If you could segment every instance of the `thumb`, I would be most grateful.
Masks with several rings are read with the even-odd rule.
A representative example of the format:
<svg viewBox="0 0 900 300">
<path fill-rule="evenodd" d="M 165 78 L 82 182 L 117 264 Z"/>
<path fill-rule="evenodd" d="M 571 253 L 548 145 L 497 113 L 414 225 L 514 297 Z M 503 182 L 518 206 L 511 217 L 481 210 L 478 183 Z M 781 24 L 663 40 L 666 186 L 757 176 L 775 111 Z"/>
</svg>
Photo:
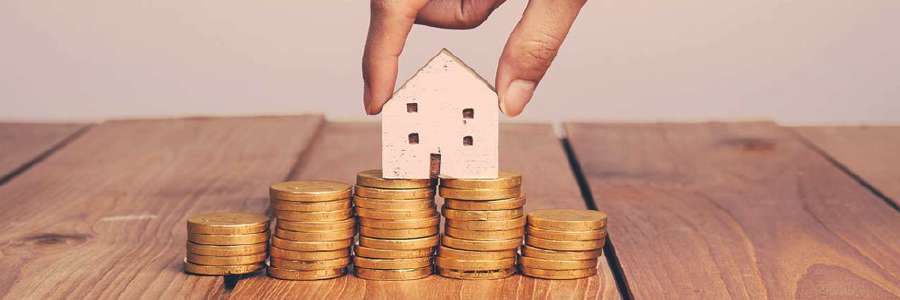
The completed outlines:
<svg viewBox="0 0 900 300">
<path fill-rule="evenodd" d="M 554 59 L 579 11 L 586 0 L 531 0 L 528 5 L 521 19 L 511 34 L 501 55 L 496 78 L 496 86 L 502 111 L 509 116 L 517 116 L 523 111 L 525 106 L 531 99 L 535 89 Z"/>
</svg>

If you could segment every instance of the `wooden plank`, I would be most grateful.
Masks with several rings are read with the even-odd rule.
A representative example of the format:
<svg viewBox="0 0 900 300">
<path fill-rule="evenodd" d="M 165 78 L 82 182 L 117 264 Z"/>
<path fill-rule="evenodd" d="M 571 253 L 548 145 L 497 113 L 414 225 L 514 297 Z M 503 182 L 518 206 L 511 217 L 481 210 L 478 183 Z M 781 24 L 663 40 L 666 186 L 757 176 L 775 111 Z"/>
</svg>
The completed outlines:
<svg viewBox="0 0 900 300">
<path fill-rule="evenodd" d="M 809 148 L 788 131 L 770 123 L 708 124 L 588 124 L 567 124 L 569 137 L 600 209 L 610 212 L 609 231 L 632 294 L 638 299 L 682 298 L 805 299 L 896 299 L 900 292 L 900 215 Z"/>
<path fill-rule="evenodd" d="M 0 221 L 1 256 L 0 293 L 11 299 L 81 298 L 167 299 L 191 297 L 215 297 L 223 292 L 222 277 L 189 276 L 182 272 L 186 235 L 185 221 L 189 215 L 201 212 L 227 210 L 264 212 L 267 206 L 267 187 L 269 183 L 284 179 L 323 121 L 320 116 L 292 117 L 118 121 L 95 126 L 78 139 L 0 189 Z"/>
<path fill-rule="evenodd" d="M 399 282 L 368 281 L 349 276 L 331 280 L 308 282 L 283 281 L 261 276 L 240 281 L 230 295 L 239 298 L 358 299 L 488 299 L 513 298 L 585 298 L 618 299 L 619 295 L 605 259 L 600 261 L 601 274 L 587 279 L 561 281 L 539 280 L 516 276 L 504 280 L 486 281 L 463 281 L 434 276 L 422 280 Z M 565 155 L 550 126 L 546 125 L 510 125 L 502 127 L 501 138 L 501 168 L 522 171 L 528 198 L 527 209 L 558 207 L 585 207 L 576 182 L 568 166 Z M 325 126 L 323 133 L 298 166 L 293 178 L 302 179 L 324 178 L 353 183 L 357 172 L 366 169 L 377 168 L 380 164 L 380 142 L 379 125 L 372 123 L 330 123 Z"/>
<path fill-rule="evenodd" d="M 27 123 L 0 123 L 0 169 L 0 184 L 9 180 L 9 178 L 39 158 L 84 127 L 84 124 L 49 124 Z"/>
<path fill-rule="evenodd" d="M 852 127 L 795 127 L 794 130 L 823 151 L 827 155 L 845 167 L 851 172 L 866 182 L 896 205 L 900 204 L 900 149 L 900 126 L 856 126 Z"/>
</svg>

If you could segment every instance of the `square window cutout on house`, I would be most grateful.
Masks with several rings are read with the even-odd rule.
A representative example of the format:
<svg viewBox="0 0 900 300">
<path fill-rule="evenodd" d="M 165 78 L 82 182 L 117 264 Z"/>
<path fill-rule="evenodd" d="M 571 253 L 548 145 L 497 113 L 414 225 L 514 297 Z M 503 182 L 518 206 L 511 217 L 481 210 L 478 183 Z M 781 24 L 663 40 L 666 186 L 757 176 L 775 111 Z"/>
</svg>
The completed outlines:
<svg viewBox="0 0 900 300">
<path fill-rule="evenodd" d="M 410 113 L 414 113 L 418 112 L 418 107 L 417 103 L 407 103 L 407 112 Z"/>
<path fill-rule="evenodd" d="M 463 110 L 463 118 L 466 119 L 473 119 L 474 117 L 474 109 L 472 108 L 467 108 Z"/>
<path fill-rule="evenodd" d="M 473 144 L 473 137 L 471 136 L 467 136 L 463 137 L 463 145 L 466 146 L 472 146 Z"/>
<path fill-rule="evenodd" d="M 410 133 L 408 136 L 408 143 L 411 144 L 419 144 L 419 134 L 417 133 Z"/>
</svg>

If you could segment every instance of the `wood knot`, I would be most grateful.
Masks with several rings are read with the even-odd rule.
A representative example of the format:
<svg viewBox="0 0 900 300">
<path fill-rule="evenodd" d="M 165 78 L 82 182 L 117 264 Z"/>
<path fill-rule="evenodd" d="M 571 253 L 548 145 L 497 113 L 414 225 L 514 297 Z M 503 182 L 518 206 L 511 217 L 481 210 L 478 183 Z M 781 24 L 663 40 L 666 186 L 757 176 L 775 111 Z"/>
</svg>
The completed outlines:
<svg viewBox="0 0 900 300">
<path fill-rule="evenodd" d="M 776 146 L 775 142 L 768 139 L 760 138 L 746 137 L 741 138 L 737 138 L 727 139 L 721 142 L 721 144 L 727 146 L 732 147 L 736 147 L 744 151 L 752 152 L 769 151 L 773 150 Z"/>
<path fill-rule="evenodd" d="M 71 234 L 49 233 L 42 233 L 38 234 L 30 235 L 19 240 L 24 244 L 30 244 L 39 247 L 44 247 L 60 245 L 64 245 L 71 246 L 81 244 L 87 241 L 92 236 L 84 234 Z"/>
</svg>

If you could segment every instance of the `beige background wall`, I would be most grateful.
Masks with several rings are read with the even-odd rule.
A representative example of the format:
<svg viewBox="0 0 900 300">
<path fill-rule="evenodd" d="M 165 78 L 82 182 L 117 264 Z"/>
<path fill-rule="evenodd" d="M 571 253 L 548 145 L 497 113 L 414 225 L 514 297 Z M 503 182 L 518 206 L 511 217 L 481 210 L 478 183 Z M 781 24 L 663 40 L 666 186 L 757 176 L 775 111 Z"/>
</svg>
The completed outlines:
<svg viewBox="0 0 900 300">
<path fill-rule="evenodd" d="M 364 117 L 361 105 L 360 56 L 368 19 L 368 1 L 101 0 L 60 1 L 40 0 L 0 0 L 0 120 L 84 120 L 137 116 L 281 114 L 320 111 L 339 119 Z M 900 0 L 689 0 L 673 1 L 651 0 L 591 0 L 585 8 L 555 64 L 521 120 L 594 119 L 617 120 L 673 120 L 771 118 L 791 123 L 900 122 Z M 442 46 L 452 50 L 488 78 L 493 79 L 497 58 L 506 37 L 524 7 L 524 1 L 509 0 L 483 27 L 472 31 L 449 31 L 418 27 L 413 32 L 402 59 L 400 78 L 405 78 Z"/>
</svg>

